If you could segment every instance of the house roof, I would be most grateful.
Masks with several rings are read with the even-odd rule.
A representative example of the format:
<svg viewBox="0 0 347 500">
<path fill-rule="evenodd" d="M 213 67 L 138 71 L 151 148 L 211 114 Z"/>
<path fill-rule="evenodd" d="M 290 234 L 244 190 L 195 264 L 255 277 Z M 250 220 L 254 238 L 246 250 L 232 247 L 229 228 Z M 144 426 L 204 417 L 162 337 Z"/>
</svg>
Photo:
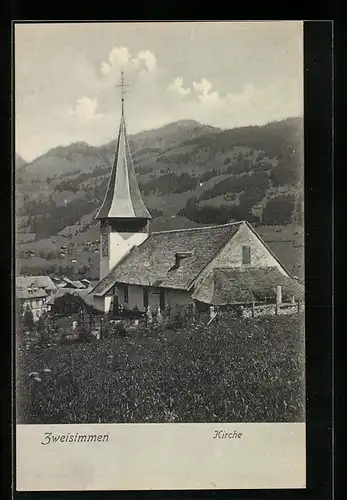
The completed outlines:
<svg viewBox="0 0 347 500">
<path fill-rule="evenodd" d="M 69 278 L 65 277 L 64 276 L 60 285 L 58 286 L 63 287 L 64 287 L 63 282 L 65 282 L 69 289 L 70 288 L 75 288 L 80 289 L 78 288 L 84 289 L 86 286 L 81 281 L 77 280 L 70 280 Z"/>
<path fill-rule="evenodd" d="M 57 291 L 54 295 L 47 300 L 47 305 L 53 305 L 56 299 L 68 294 L 80 297 L 86 304 L 86 305 L 96 308 L 94 309 L 98 309 L 98 304 L 94 301 L 94 296 L 89 293 L 91 289 L 75 289 L 61 288 L 57 290 Z"/>
<path fill-rule="evenodd" d="M 42 298 L 47 296 L 47 294 L 44 289 L 22 288 L 17 288 L 16 291 L 16 298 L 19 299 L 31 299 Z"/>
<path fill-rule="evenodd" d="M 152 219 L 144 203 L 139 189 L 133 164 L 127 135 L 123 107 L 122 101 L 122 113 L 114 162 L 105 197 L 102 205 L 95 219 L 116 218 L 141 218 Z"/>
<path fill-rule="evenodd" d="M 53 282 L 49 276 L 17 276 L 16 279 L 16 287 L 19 288 L 27 288 L 31 287 L 42 288 L 49 290 L 55 290 L 56 286 Z"/>
<path fill-rule="evenodd" d="M 155 286 L 163 288 L 172 288 L 184 290 L 188 290 L 193 282 L 204 268 L 236 233 L 242 222 L 236 222 L 223 225 L 176 230 L 153 233 L 138 247 L 134 247 L 124 259 L 112 269 L 108 275 L 98 283 L 91 293 L 100 296 L 104 295 L 116 282 L 148 286 Z M 185 258 L 181 259 L 179 267 L 175 266 L 175 254 L 188 253 Z"/>
<path fill-rule="evenodd" d="M 77 287 L 75 288 L 84 288 L 82 289 L 86 288 L 86 285 L 81 282 L 82 281 L 76 280 L 72 280 L 72 284 L 75 286 Z"/>
<path fill-rule="evenodd" d="M 304 287 L 293 279 L 284 275 L 276 267 L 269 267 L 265 268 L 247 268 L 243 270 L 239 269 L 222 268 L 218 268 L 214 270 L 211 288 L 209 283 L 203 284 L 199 290 L 193 295 L 194 298 L 203 302 L 219 305 L 241 303 L 260 302 L 266 299 L 272 299 L 276 297 L 277 290 L 277 286 L 281 284 L 282 290 L 282 298 L 289 301 L 293 295 L 296 299 L 300 299 L 304 297 Z"/>
</svg>

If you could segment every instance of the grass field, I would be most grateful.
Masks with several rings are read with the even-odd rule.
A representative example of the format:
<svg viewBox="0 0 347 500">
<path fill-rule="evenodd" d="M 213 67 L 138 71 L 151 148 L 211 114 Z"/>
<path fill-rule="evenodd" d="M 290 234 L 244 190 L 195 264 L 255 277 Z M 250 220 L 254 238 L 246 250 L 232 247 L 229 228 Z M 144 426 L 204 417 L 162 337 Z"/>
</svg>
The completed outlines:
<svg viewBox="0 0 347 500">
<path fill-rule="evenodd" d="M 255 320 L 222 318 L 219 323 L 208 326 L 202 321 L 176 331 L 159 331 L 134 332 L 123 338 L 114 336 L 84 344 L 58 345 L 18 352 L 17 365 L 17 418 L 19 423 L 86 423 L 159 422 L 292 422 L 303 421 L 305 412 L 304 379 L 304 347 L 303 316 L 294 316 L 261 318 Z M 38 381 L 29 376 L 29 372 L 39 372 Z"/>
</svg>

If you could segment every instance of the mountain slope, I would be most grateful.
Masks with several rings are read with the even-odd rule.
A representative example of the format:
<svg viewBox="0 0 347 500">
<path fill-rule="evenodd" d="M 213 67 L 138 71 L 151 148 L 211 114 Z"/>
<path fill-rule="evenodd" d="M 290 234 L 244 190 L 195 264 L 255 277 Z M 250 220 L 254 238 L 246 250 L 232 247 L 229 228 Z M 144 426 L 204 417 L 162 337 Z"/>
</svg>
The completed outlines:
<svg viewBox="0 0 347 500">
<path fill-rule="evenodd" d="M 57 177 L 71 173 L 82 172 L 87 172 L 98 166 L 106 167 L 112 165 L 114 151 L 116 146 L 116 139 L 105 145 L 100 147 L 91 146 L 84 142 L 79 142 L 73 143 L 68 146 L 61 146 L 55 147 L 26 165 L 24 176 L 29 180 L 36 179 L 42 180 L 47 177 Z M 146 155 L 148 153 L 154 153 L 161 152 L 168 148 L 176 147 L 183 142 L 189 140 L 193 140 L 201 136 L 218 131 L 219 129 L 202 125 L 192 120 L 184 120 L 166 125 L 158 129 L 146 131 L 129 136 L 129 140 L 131 149 L 134 154 Z"/>
<path fill-rule="evenodd" d="M 16 154 L 15 157 L 15 167 L 16 171 L 17 171 L 23 168 L 27 164 L 25 160 L 18 154 Z"/>
<path fill-rule="evenodd" d="M 173 123 L 159 129 L 136 134 L 130 138 L 134 164 L 140 187 L 146 204 L 160 230 L 168 226 L 167 220 L 176 228 L 197 224 L 222 223 L 232 220 L 246 219 L 257 225 L 281 226 L 302 224 L 303 185 L 303 143 L 303 125 L 301 117 L 289 119 L 260 126 L 223 130 L 201 125 L 190 120 Z M 27 243 L 19 244 L 18 250 L 24 254 L 29 240 L 35 239 L 35 252 L 41 246 L 46 249 L 46 241 L 50 238 L 57 239 L 66 238 L 77 246 L 98 239 L 98 229 L 93 216 L 104 196 L 113 160 L 115 140 L 105 146 L 93 147 L 85 143 L 76 143 L 69 146 L 54 148 L 19 170 L 17 178 L 16 200 L 17 206 L 17 224 L 20 240 Z"/>
</svg>

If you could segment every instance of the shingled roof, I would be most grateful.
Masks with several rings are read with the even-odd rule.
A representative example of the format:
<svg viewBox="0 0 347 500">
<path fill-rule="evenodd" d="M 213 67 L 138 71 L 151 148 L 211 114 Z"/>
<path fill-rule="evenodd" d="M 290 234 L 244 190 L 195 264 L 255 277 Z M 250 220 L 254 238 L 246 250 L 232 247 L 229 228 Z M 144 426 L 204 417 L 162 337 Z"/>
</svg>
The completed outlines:
<svg viewBox="0 0 347 500">
<path fill-rule="evenodd" d="M 250 268 L 242 269 L 218 268 L 214 270 L 212 282 L 208 282 L 200 288 L 194 296 L 198 300 L 216 305 L 257 302 L 265 301 L 265 299 L 272 299 L 276 298 L 277 285 L 281 285 L 283 299 L 289 301 L 293 296 L 297 299 L 302 299 L 304 296 L 304 287 L 293 279 L 284 275 L 276 267 L 269 267 L 267 268 Z"/>
<path fill-rule="evenodd" d="M 21 288 L 17 288 L 16 291 L 16 298 L 19 299 L 35 299 L 40 298 L 47 297 L 47 294 L 44 289 Z"/>
<path fill-rule="evenodd" d="M 47 290 L 55 290 L 56 287 L 50 277 L 43 275 L 37 276 L 16 276 L 16 287 L 19 288 L 31 288 L 29 287 L 43 288 Z"/>
<path fill-rule="evenodd" d="M 100 310 L 97 302 L 95 302 L 93 295 L 90 294 L 88 289 L 77 289 L 60 288 L 54 295 L 47 300 L 47 305 L 54 305 L 55 300 L 63 296 L 68 295 L 76 296 L 80 298 L 84 301 L 86 305 L 94 308 L 95 309 Z"/>
<path fill-rule="evenodd" d="M 152 233 L 139 247 L 134 247 L 124 259 L 116 266 L 110 272 L 91 292 L 94 295 L 103 296 L 116 282 L 148 286 L 188 290 L 193 281 L 238 230 L 242 222 L 237 222 L 229 224 L 199 228 L 193 228 Z M 178 267 L 176 264 L 176 255 L 183 257 Z"/>
</svg>

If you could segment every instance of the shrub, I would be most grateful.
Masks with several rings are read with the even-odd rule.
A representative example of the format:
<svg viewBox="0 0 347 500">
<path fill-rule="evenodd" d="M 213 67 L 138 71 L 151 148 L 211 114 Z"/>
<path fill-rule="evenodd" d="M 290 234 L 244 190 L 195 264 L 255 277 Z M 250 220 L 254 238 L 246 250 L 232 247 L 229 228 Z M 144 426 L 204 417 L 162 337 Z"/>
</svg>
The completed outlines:
<svg viewBox="0 0 347 500">
<path fill-rule="evenodd" d="M 25 328 L 30 331 L 32 331 L 34 327 L 34 319 L 32 311 L 29 305 L 27 305 L 24 314 L 23 323 Z"/>
<path fill-rule="evenodd" d="M 114 332 L 116 336 L 117 335 L 121 337 L 125 337 L 127 333 L 124 323 L 121 321 L 117 323 L 116 323 L 114 328 Z"/>
<path fill-rule="evenodd" d="M 78 340 L 81 342 L 91 342 L 92 338 L 93 338 L 90 331 L 89 330 L 86 326 L 82 325 L 83 326 L 78 327 Z"/>
</svg>

